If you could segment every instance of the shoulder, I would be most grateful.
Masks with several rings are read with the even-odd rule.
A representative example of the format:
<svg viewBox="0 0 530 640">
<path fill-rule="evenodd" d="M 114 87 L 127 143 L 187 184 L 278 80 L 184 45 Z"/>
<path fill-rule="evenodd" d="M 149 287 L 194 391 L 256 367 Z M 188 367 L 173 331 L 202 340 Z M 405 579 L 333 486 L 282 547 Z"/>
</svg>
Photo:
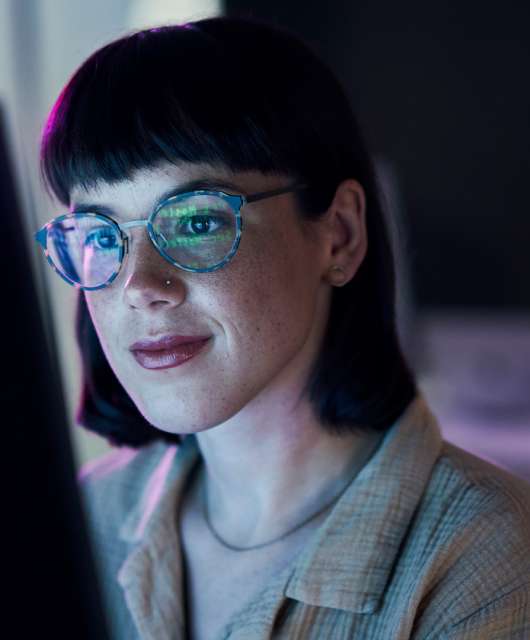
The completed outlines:
<svg viewBox="0 0 530 640">
<path fill-rule="evenodd" d="M 143 477 L 147 476 L 155 467 L 160 458 L 170 445 L 161 440 L 155 440 L 144 446 L 136 448 L 126 446 L 116 447 L 98 457 L 83 464 L 77 474 L 78 485 L 83 489 L 97 486 L 109 488 L 119 482 L 132 483 L 137 482 L 141 483 Z"/>
<path fill-rule="evenodd" d="M 445 637 L 449 632 L 495 611 L 493 624 L 498 623 L 504 615 L 504 625 L 515 625 L 515 617 L 520 616 L 520 625 L 530 625 L 530 484 L 506 471 L 450 443 L 444 441 L 441 453 L 435 464 L 427 487 L 414 522 L 412 539 L 419 571 L 428 587 L 423 593 L 419 608 L 422 612 L 422 622 L 429 627 L 439 629 L 437 637 Z M 489 633 L 490 627 L 480 627 L 481 633 Z M 511 626 L 509 633 L 515 633 L 515 626 Z"/>
<path fill-rule="evenodd" d="M 115 447 L 102 455 L 83 464 L 78 471 L 77 479 L 80 486 L 109 482 L 113 478 L 130 475 L 133 468 L 136 470 L 149 467 L 153 461 L 159 458 L 169 445 L 161 440 L 156 440 L 138 448 L 125 446 Z"/>
<path fill-rule="evenodd" d="M 135 448 L 124 446 L 114 448 L 103 455 L 82 465 L 77 474 L 77 480 L 82 499 L 92 523 L 96 526 L 102 522 L 119 524 L 122 519 L 135 505 L 143 488 L 156 468 L 164 454 L 170 445 L 161 440 L 157 440 L 139 448 Z M 112 518 L 105 518 L 112 513 Z"/>
<path fill-rule="evenodd" d="M 440 521 L 435 517 L 434 522 L 443 522 L 447 534 L 459 534 L 465 526 L 481 524 L 482 528 L 492 529 L 494 523 L 504 525 L 492 532 L 492 540 L 498 540 L 508 537 L 519 537 L 523 540 L 529 541 L 530 531 L 530 484 L 518 477 L 444 440 L 441 452 L 434 466 L 424 497 L 424 506 L 430 510 L 432 515 L 439 514 Z"/>
</svg>

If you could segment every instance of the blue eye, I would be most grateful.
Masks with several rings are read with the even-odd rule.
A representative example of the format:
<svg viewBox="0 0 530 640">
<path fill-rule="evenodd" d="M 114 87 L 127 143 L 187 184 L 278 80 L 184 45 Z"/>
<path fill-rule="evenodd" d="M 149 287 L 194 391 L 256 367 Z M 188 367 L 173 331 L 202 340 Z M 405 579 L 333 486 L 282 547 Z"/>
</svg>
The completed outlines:
<svg viewBox="0 0 530 640">
<path fill-rule="evenodd" d="M 112 250 L 119 247 L 115 231 L 107 226 L 103 227 L 100 227 L 93 230 L 88 233 L 85 240 L 85 245 L 94 245 L 96 249 L 105 250 Z"/>
</svg>

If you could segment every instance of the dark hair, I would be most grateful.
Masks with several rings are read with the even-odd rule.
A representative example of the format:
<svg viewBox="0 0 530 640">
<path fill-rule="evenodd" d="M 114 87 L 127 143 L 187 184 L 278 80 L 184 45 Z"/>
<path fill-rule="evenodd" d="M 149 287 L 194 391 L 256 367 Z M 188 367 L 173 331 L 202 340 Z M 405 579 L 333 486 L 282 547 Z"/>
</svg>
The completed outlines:
<svg viewBox="0 0 530 640">
<path fill-rule="evenodd" d="M 48 189 L 66 205 L 74 185 L 92 186 L 99 180 L 113 182 L 129 178 L 137 170 L 153 166 L 162 161 L 220 164 L 234 171 L 256 170 L 266 174 L 287 175 L 310 186 L 295 194 L 303 219 L 314 220 L 327 211 L 340 181 L 355 177 L 363 186 L 366 194 L 368 251 L 354 278 L 343 287 L 333 289 L 329 319 L 321 350 L 305 389 L 323 426 L 330 432 L 368 428 L 383 432 L 396 421 L 416 394 L 416 383 L 399 346 L 395 310 L 395 262 L 373 169 L 345 92 L 332 71 L 302 39 L 281 27 L 249 18 L 216 17 L 187 24 L 140 31 L 104 46 L 84 62 L 63 90 L 50 115 L 42 137 L 41 170 Z M 80 292 L 77 311 L 77 337 L 83 361 L 83 388 L 77 415 L 78 423 L 106 438 L 113 445 L 142 446 L 157 437 L 176 442 L 180 437 L 156 429 L 142 417 L 107 363 L 85 304 L 84 295 Z"/>
</svg>

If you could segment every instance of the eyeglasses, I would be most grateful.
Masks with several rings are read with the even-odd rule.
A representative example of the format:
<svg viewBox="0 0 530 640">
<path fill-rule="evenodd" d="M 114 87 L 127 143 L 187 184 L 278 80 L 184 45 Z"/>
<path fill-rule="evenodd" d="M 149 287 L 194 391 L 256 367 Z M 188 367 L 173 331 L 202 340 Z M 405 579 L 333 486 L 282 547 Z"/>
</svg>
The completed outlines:
<svg viewBox="0 0 530 640">
<path fill-rule="evenodd" d="M 175 267 L 192 272 L 212 272 L 225 266 L 234 256 L 239 246 L 243 226 L 241 210 L 246 204 L 278 195 L 307 188 L 306 184 L 296 184 L 291 186 L 249 195 L 236 195 L 218 191 L 201 190 L 179 193 L 170 197 L 157 205 L 147 219 L 135 220 L 120 224 L 108 216 L 100 213 L 86 212 L 64 214 L 49 221 L 34 235 L 50 265 L 67 283 L 80 290 L 96 290 L 109 286 L 117 276 L 129 251 L 129 237 L 124 230 L 137 226 L 145 226 L 152 243 L 162 257 Z"/>
</svg>

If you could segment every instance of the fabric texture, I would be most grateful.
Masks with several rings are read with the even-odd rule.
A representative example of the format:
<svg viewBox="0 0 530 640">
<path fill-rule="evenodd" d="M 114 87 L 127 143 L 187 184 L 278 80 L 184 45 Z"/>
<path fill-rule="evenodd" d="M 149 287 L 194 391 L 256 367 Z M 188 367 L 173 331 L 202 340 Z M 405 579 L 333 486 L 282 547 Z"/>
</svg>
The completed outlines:
<svg viewBox="0 0 530 640">
<path fill-rule="evenodd" d="M 300 553 L 225 625 L 217 640 L 309 639 L 404 640 L 530 640 L 530 484 L 442 439 L 438 421 L 420 392 L 389 431 Z M 201 457 L 195 437 L 190 434 L 179 446 L 157 441 L 138 450 L 120 447 L 83 466 L 77 476 L 88 519 L 113 640 L 185 640 L 183 566 L 176 513 L 189 474 Z"/>
</svg>

